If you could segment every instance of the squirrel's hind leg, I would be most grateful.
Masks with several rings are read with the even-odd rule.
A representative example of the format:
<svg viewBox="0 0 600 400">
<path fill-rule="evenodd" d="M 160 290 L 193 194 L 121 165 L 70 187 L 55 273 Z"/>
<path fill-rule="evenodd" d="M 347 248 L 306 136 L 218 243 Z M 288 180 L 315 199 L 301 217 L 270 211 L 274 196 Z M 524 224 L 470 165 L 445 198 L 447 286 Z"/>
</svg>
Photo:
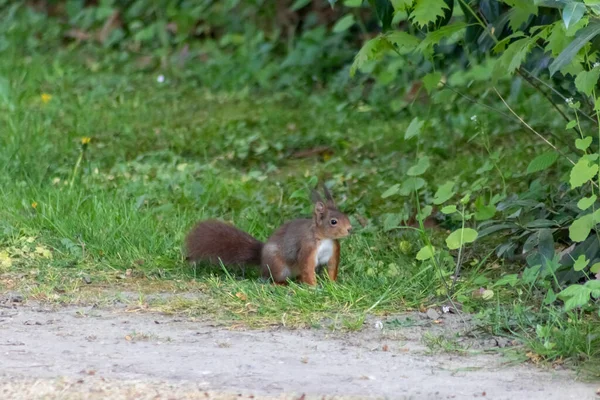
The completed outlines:
<svg viewBox="0 0 600 400">
<path fill-rule="evenodd" d="M 279 251 L 278 246 L 274 244 L 266 244 L 263 250 L 261 264 L 262 274 L 263 278 L 272 280 L 275 284 L 286 284 L 288 278 L 292 277 L 292 272 L 285 262 Z"/>
</svg>

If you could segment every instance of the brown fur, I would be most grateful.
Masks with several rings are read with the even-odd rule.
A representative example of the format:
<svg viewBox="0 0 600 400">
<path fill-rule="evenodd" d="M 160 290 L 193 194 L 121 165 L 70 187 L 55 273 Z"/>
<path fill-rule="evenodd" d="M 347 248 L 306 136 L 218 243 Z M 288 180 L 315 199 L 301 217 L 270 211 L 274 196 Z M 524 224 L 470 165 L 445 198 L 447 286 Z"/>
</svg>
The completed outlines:
<svg viewBox="0 0 600 400">
<path fill-rule="evenodd" d="M 338 210 L 330 193 L 325 189 L 326 202 L 323 201 L 318 193 L 313 192 L 314 211 L 312 219 L 299 219 L 288 222 L 275 231 L 266 243 L 262 243 L 246 233 L 232 226 L 216 221 L 207 221 L 199 223 L 190 233 L 187 238 L 188 259 L 193 261 L 204 260 L 215 263 L 220 259 L 224 264 L 253 265 L 260 265 L 262 276 L 271 279 L 277 284 L 284 284 L 288 278 L 297 278 L 300 282 L 312 285 L 316 285 L 317 254 L 320 244 L 325 240 L 332 240 L 332 253 L 327 263 L 327 274 L 333 281 L 337 279 L 340 255 L 340 245 L 338 239 L 346 237 L 350 234 L 352 227 L 347 216 Z"/>
<path fill-rule="evenodd" d="M 213 263 L 218 263 L 220 259 L 225 265 L 260 265 L 261 254 L 263 243 L 254 238 L 250 235 L 228 224 L 214 220 L 209 220 L 198 223 L 191 231 L 186 238 L 186 243 L 188 255 L 187 259 L 191 261 L 207 261 Z"/>
</svg>

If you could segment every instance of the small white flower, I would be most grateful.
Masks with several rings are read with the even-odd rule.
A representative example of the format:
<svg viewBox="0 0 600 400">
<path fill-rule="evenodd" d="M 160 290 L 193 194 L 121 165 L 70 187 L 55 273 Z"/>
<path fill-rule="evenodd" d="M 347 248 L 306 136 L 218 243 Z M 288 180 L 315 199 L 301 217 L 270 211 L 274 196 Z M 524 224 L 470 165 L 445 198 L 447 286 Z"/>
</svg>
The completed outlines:
<svg viewBox="0 0 600 400">
<path fill-rule="evenodd" d="M 375 328 L 378 330 L 382 330 L 383 328 L 383 323 L 381 321 L 377 321 L 375 324 Z"/>
<path fill-rule="evenodd" d="M 471 115 L 471 121 L 476 122 L 477 120 L 477 115 L 473 115 L 472 117 Z"/>
<path fill-rule="evenodd" d="M 162 83 L 166 80 L 165 79 L 164 75 L 159 75 L 157 78 L 157 82 L 160 83 Z"/>
<path fill-rule="evenodd" d="M 450 307 L 448 306 L 443 306 L 442 309 L 443 313 L 449 313 L 450 309 Z"/>
<path fill-rule="evenodd" d="M 573 104 L 573 98 L 567 98 L 566 100 L 565 98 L 565 102 L 570 105 Z"/>
</svg>

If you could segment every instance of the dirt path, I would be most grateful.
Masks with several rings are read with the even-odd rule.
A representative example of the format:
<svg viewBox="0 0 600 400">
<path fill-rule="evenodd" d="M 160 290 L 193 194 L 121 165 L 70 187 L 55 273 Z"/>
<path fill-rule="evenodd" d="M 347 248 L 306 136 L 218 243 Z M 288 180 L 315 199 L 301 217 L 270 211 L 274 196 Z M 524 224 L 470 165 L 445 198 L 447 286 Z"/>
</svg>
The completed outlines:
<svg viewBox="0 0 600 400">
<path fill-rule="evenodd" d="M 311 398 L 315 396 L 370 398 L 419 399 L 598 399 L 595 394 L 600 385 L 578 382 L 568 372 L 546 372 L 528 365 L 502 366 L 504 360 L 500 354 L 458 355 L 426 355 L 418 339 L 426 328 L 418 327 L 379 330 L 371 321 L 361 332 L 343 333 L 326 330 L 278 330 L 268 331 L 234 330 L 213 325 L 209 322 L 148 313 L 131 313 L 119 308 L 99 309 L 90 307 L 49 309 L 41 307 L 21 306 L 14 308 L 0 308 L 0 399 L 53 399 L 88 398 L 92 399 L 221 398 L 273 398 Z"/>
</svg>

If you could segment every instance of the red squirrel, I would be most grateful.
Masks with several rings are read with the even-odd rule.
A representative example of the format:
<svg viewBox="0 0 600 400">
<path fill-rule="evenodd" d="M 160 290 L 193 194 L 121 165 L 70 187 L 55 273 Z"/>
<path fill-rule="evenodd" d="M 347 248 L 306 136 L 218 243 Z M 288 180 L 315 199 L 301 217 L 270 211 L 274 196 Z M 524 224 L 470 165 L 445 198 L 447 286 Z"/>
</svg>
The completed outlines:
<svg viewBox="0 0 600 400">
<path fill-rule="evenodd" d="M 288 222 L 277 229 L 269 238 L 265 244 L 231 225 L 215 220 L 201 221 L 191 230 L 186 239 L 187 255 L 189 261 L 207 261 L 213 263 L 221 262 L 226 265 L 258 265 L 261 269 L 261 275 L 267 279 L 272 279 L 275 284 L 285 284 L 287 280 L 297 278 L 300 283 L 316 285 L 317 267 L 327 266 L 327 274 L 333 281 L 337 280 L 340 255 L 339 239 L 347 237 L 353 229 L 348 216 L 338 210 L 329 191 L 324 187 L 326 201 L 315 191 L 311 192 L 314 205 L 313 217 L 309 219 L 298 219 Z"/>
</svg>

